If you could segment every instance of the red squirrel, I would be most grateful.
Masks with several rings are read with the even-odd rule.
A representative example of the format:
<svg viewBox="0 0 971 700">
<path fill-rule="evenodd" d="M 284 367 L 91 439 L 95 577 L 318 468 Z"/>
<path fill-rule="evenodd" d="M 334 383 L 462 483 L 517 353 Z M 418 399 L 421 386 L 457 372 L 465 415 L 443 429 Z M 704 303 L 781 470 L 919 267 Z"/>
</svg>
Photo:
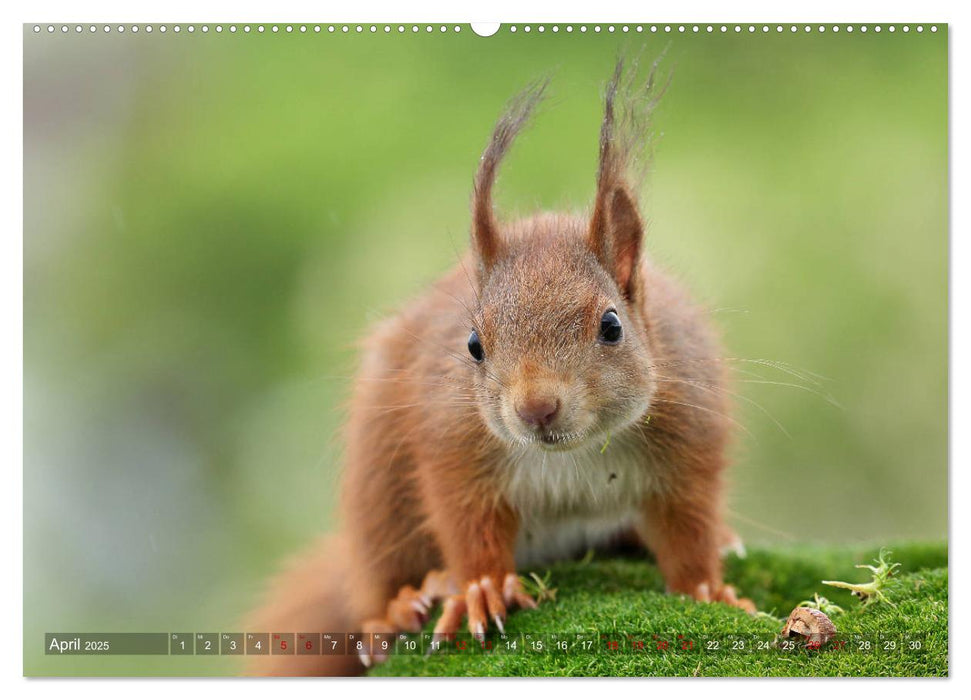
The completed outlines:
<svg viewBox="0 0 971 700">
<path fill-rule="evenodd" d="M 683 288 L 643 254 L 644 220 L 638 208 L 633 171 L 646 142 L 652 110 L 665 88 L 655 82 L 657 64 L 642 82 L 619 62 L 606 87 L 594 204 L 588 217 L 546 212 L 512 222 L 499 221 L 491 201 L 498 166 L 542 97 L 547 83 L 536 83 L 514 98 L 498 121 L 474 177 L 470 252 L 428 291 L 377 327 L 365 341 L 346 426 L 346 461 L 341 496 L 341 528 L 281 574 L 248 627 L 265 632 L 387 632 L 420 630 L 438 601 L 444 608 L 434 631 L 450 635 L 464 624 L 473 635 L 502 629 L 510 609 L 537 605 L 518 583 L 517 567 L 568 557 L 618 538 L 634 538 L 652 552 L 669 591 L 754 610 L 753 604 L 723 583 L 720 550 L 735 537 L 722 521 L 723 476 L 732 427 L 718 343 L 706 313 L 691 301 Z M 355 675 L 377 659 L 367 654 L 250 657 L 251 673 L 274 675 Z"/>
</svg>

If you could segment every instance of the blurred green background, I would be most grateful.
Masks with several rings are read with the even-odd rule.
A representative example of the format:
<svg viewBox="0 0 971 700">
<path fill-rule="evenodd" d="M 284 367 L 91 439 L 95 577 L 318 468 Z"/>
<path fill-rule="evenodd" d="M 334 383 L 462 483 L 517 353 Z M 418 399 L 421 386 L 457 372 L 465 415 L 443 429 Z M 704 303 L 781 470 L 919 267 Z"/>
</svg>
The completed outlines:
<svg viewBox="0 0 971 700">
<path fill-rule="evenodd" d="M 602 85 L 621 49 L 652 59 L 666 46 L 674 80 L 657 113 L 659 144 L 643 200 L 650 223 L 648 251 L 679 274 L 713 311 L 732 357 L 777 361 L 827 377 L 820 388 L 767 366 L 736 362 L 742 400 L 740 437 L 732 480 L 732 520 L 749 542 L 940 540 L 947 532 L 947 262 L 948 248 L 947 33 L 722 33 L 673 35 L 503 31 L 482 39 L 463 25 L 460 32 L 323 33 L 67 34 L 24 31 L 24 353 L 25 673 L 228 673 L 238 668 L 231 659 L 51 658 L 40 654 L 44 631 L 234 631 L 275 566 L 330 526 L 341 456 L 340 426 L 358 339 L 368 326 L 450 267 L 466 244 L 470 176 L 505 99 L 538 75 L 554 72 L 553 93 L 501 172 L 497 198 L 503 212 L 587 207 L 592 197 Z"/>
</svg>

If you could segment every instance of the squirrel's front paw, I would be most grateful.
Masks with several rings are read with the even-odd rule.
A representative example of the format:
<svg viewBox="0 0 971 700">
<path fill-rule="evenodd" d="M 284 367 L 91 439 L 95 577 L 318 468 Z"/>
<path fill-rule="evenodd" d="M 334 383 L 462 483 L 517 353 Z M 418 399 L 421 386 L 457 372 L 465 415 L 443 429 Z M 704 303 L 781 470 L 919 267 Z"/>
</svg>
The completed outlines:
<svg viewBox="0 0 971 700">
<path fill-rule="evenodd" d="M 515 573 L 509 573 L 504 576 L 500 589 L 490 576 L 484 576 L 467 584 L 465 592 L 450 596 L 445 602 L 443 612 L 434 629 L 434 634 L 453 635 L 459 630 L 463 616 L 468 616 L 468 631 L 479 639 L 483 638 L 491 620 L 500 632 L 504 632 L 504 624 L 507 612 L 510 607 L 533 608 L 537 607 L 536 601 L 524 591 L 523 587 Z"/>
<path fill-rule="evenodd" d="M 707 582 L 702 582 L 696 586 L 692 592 L 692 597 L 701 602 L 721 602 L 744 610 L 750 614 L 754 614 L 757 610 L 755 604 L 749 598 L 739 598 L 733 586 L 723 583 L 719 583 L 712 585 Z"/>
<path fill-rule="evenodd" d="M 395 598 L 388 603 L 385 618 L 381 619 L 377 618 L 365 621 L 362 626 L 362 632 L 371 634 L 376 633 L 393 634 L 399 631 L 419 632 L 427 620 L 433 605 L 455 593 L 459 590 L 449 575 L 445 571 L 433 570 L 426 575 L 420 589 L 416 589 L 410 585 L 403 586 Z M 375 649 L 373 654 L 365 652 L 360 653 L 361 663 L 366 667 L 385 661 L 388 656 Z"/>
</svg>

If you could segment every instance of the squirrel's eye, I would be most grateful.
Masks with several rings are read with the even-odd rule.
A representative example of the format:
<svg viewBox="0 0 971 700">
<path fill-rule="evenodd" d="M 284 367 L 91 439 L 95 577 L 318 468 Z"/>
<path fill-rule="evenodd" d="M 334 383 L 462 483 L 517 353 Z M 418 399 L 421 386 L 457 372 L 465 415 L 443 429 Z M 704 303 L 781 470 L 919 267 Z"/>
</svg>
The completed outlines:
<svg viewBox="0 0 971 700">
<path fill-rule="evenodd" d="M 476 362 L 481 363 L 484 359 L 484 352 L 477 332 L 473 330 L 470 335 L 468 341 L 468 349 L 471 355 L 475 360 Z"/>
<path fill-rule="evenodd" d="M 612 310 L 608 310 L 601 318 L 599 336 L 600 342 L 607 344 L 616 344 L 622 339 L 622 326 L 616 311 Z"/>
</svg>

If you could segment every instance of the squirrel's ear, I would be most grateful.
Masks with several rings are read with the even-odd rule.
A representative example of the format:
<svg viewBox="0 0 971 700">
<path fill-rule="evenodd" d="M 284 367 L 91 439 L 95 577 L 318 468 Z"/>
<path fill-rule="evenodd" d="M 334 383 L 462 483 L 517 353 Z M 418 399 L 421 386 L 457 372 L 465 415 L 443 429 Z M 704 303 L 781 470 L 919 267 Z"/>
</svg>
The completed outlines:
<svg viewBox="0 0 971 700">
<path fill-rule="evenodd" d="M 618 130 L 615 121 L 615 103 L 624 73 L 623 61 L 618 61 L 613 75 L 606 88 L 603 119 L 600 136 L 600 154 L 595 202 L 588 235 L 588 246 L 600 262 L 611 274 L 622 294 L 629 300 L 636 296 L 637 277 L 643 228 L 636 204 L 627 184 L 627 172 L 635 135 L 628 130 Z"/>
<path fill-rule="evenodd" d="M 524 127 L 536 106 L 541 100 L 549 79 L 545 79 L 529 86 L 512 99 L 495 125 L 490 141 L 483 154 L 474 180 L 472 210 L 472 243 L 480 264 L 480 272 L 486 272 L 501 255 L 503 246 L 498 222 L 493 209 L 491 193 L 499 164 L 520 131 Z"/>
<path fill-rule="evenodd" d="M 649 143 L 651 115 L 667 84 L 657 90 L 655 80 L 659 57 L 654 63 L 646 81 L 638 81 L 636 66 L 626 72 L 623 60 L 618 60 L 613 74 L 606 87 L 604 99 L 604 114 L 600 135 L 600 148 L 596 195 L 587 244 L 601 263 L 610 273 L 627 299 L 633 299 L 638 295 L 639 285 L 638 272 L 644 226 L 633 193 L 631 171 L 637 170 L 638 156 Z"/>
<path fill-rule="evenodd" d="M 631 300 L 637 296 L 638 284 L 638 272 L 641 256 L 641 243 L 643 236 L 643 224 L 635 201 L 625 186 L 619 184 L 605 194 L 591 224 L 588 241 L 591 249 L 601 263 L 610 273 L 626 299 Z"/>
</svg>

